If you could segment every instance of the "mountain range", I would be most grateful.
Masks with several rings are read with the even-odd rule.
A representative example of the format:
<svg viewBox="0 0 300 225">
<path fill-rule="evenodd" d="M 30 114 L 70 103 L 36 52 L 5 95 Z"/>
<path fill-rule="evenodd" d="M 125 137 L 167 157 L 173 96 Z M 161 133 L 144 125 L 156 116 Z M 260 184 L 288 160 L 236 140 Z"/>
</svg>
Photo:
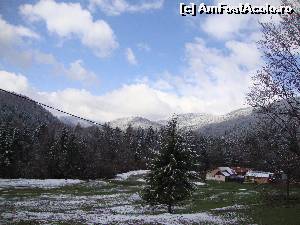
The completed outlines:
<svg viewBox="0 0 300 225">
<path fill-rule="evenodd" d="M 252 108 L 242 108 L 224 115 L 217 115 L 201 113 L 178 114 L 178 125 L 180 129 L 191 130 L 202 133 L 202 134 L 212 136 L 221 136 L 230 133 L 235 132 L 239 133 L 243 130 L 251 129 L 251 128 L 258 120 L 257 114 L 253 112 Z M 0 118 L 13 120 L 17 124 L 22 125 L 20 124 L 27 125 L 45 123 L 58 124 L 60 119 L 60 121 L 71 126 L 75 126 L 79 123 L 83 127 L 88 127 L 94 125 L 84 121 L 68 116 L 58 117 L 58 119 L 42 107 L 31 102 L 25 101 L 17 97 L 12 96 L 6 93 L 0 93 L 0 103 L 1 109 Z M 117 119 L 107 123 L 114 128 L 118 127 L 122 130 L 126 130 L 127 126 L 132 126 L 134 128 L 141 128 L 146 129 L 150 127 L 157 129 L 167 124 L 167 120 L 154 121 L 141 117 L 129 117 Z"/>
<path fill-rule="evenodd" d="M 197 131 L 204 134 L 208 135 L 217 136 L 223 135 L 227 132 L 232 132 L 237 131 L 241 129 L 247 129 L 257 122 L 257 115 L 253 112 L 252 108 L 242 108 L 223 115 L 217 115 L 202 113 L 193 113 L 181 114 L 177 115 L 178 119 L 178 125 L 181 129 Z M 167 120 L 152 121 L 152 120 L 142 117 L 128 117 L 124 118 L 121 118 L 108 122 L 109 125 L 115 128 L 117 127 L 124 131 L 129 126 L 135 128 L 141 128 L 146 129 L 150 127 L 157 129 L 167 124 Z M 61 120 L 65 123 L 71 125 L 75 125 L 79 124 L 85 127 L 90 125 L 86 122 L 82 121 L 68 117 L 62 117 Z"/>
</svg>

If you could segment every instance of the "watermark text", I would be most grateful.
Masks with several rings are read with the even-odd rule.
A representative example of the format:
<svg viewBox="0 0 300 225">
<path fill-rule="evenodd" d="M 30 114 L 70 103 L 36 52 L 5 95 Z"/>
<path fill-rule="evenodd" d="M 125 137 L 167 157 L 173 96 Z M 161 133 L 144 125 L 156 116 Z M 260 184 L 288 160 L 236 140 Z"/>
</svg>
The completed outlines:
<svg viewBox="0 0 300 225">
<path fill-rule="evenodd" d="M 194 16 L 198 14 L 280 14 L 291 14 L 295 11 L 294 10 L 291 6 L 273 6 L 269 4 L 267 4 L 259 6 L 255 6 L 248 3 L 239 3 L 241 4 L 235 6 L 224 4 L 219 3 L 218 5 L 211 6 L 204 3 L 202 3 L 198 5 L 194 3 L 187 4 L 181 3 L 180 4 L 180 15 L 185 16 L 189 15 Z"/>
</svg>

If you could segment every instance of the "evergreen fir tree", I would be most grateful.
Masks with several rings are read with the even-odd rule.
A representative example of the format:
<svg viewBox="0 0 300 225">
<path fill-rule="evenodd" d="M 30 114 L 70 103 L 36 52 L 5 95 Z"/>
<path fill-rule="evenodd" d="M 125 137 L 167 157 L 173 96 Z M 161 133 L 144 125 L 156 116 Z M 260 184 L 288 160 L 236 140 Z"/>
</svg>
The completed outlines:
<svg viewBox="0 0 300 225">
<path fill-rule="evenodd" d="M 174 205 L 179 203 L 191 196 L 194 186 L 191 180 L 194 177 L 192 172 L 195 168 L 195 164 L 194 161 L 196 153 L 193 151 L 193 147 L 189 139 L 190 138 L 188 134 L 183 134 L 177 130 L 177 119 L 175 116 L 162 131 L 160 141 L 160 151 L 156 153 L 156 155 L 150 166 L 150 172 L 147 178 L 147 185 L 142 193 L 142 197 L 144 200 L 152 205 L 162 204 L 168 206 L 168 212 L 172 213 L 172 208 Z"/>
<path fill-rule="evenodd" d="M 80 151 L 83 150 L 82 143 L 78 141 L 78 139 L 73 132 L 69 134 L 66 152 L 66 160 L 64 172 L 65 172 L 65 176 L 69 178 L 79 178 L 81 174 L 81 170 L 83 169 L 81 165 L 82 160 L 82 156 Z"/>
<path fill-rule="evenodd" d="M 50 149 L 49 154 L 49 169 L 51 176 L 51 177 L 58 178 L 65 178 L 65 169 L 66 159 L 68 148 L 69 131 L 65 126 L 57 136 L 53 144 Z"/>
</svg>

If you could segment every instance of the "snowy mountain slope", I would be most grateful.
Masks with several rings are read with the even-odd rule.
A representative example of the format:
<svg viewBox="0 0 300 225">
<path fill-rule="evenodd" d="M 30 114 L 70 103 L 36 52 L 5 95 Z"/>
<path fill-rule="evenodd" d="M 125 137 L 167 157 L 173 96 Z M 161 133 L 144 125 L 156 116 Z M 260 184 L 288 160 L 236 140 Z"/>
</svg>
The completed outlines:
<svg viewBox="0 0 300 225">
<path fill-rule="evenodd" d="M 204 126 L 212 123 L 216 123 L 222 121 L 222 117 L 210 114 L 194 113 L 190 113 L 186 114 L 179 114 L 178 117 L 178 124 L 179 128 L 187 129 L 196 130 Z"/>
<path fill-rule="evenodd" d="M 223 115 L 217 115 L 201 113 L 196 113 L 178 114 L 178 122 L 179 128 L 189 130 L 199 131 L 201 133 L 205 135 L 216 136 L 220 136 L 226 133 L 231 132 L 240 132 L 240 130 L 250 129 L 257 121 L 257 115 L 253 113 L 252 108 L 243 108 L 231 112 L 227 114 Z M 150 127 L 157 129 L 167 124 L 167 120 L 154 121 L 141 117 L 129 117 L 117 119 L 109 122 L 108 123 L 110 126 L 115 128 L 117 127 L 124 131 L 130 125 L 134 128 L 141 128 L 146 129 Z M 78 119 L 70 117 L 60 117 L 60 120 L 66 124 L 70 125 L 75 126 L 79 123 L 83 127 L 87 127 L 92 125 L 87 122 Z"/>
<path fill-rule="evenodd" d="M 251 108 L 246 108 L 244 109 L 240 109 L 227 114 L 223 116 L 222 117 L 221 121 L 216 122 L 214 123 L 206 124 L 206 125 L 199 128 L 198 131 L 203 134 L 207 135 L 216 136 L 220 136 L 225 134 L 226 133 L 233 133 L 231 132 L 239 133 L 248 129 L 250 129 L 256 124 L 258 120 L 258 116 L 257 114 L 253 112 Z"/>
<path fill-rule="evenodd" d="M 224 115 L 217 115 L 198 113 L 178 114 L 178 120 L 179 128 L 184 129 L 195 130 L 207 135 L 211 135 L 215 136 L 223 135 L 227 132 L 237 131 L 240 129 L 246 129 L 251 128 L 252 125 L 256 123 L 257 119 L 256 115 L 253 113 L 251 108 L 242 108 L 229 113 Z M 153 121 L 140 117 L 129 117 L 127 118 L 123 118 L 112 121 L 109 124 L 113 127 L 118 127 L 123 130 L 124 130 L 130 125 L 135 128 L 141 127 L 142 128 L 148 128 L 151 126 L 155 129 L 159 128 L 167 124 L 167 120 Z"/>
<path fill-rule="evenodd" d="M 154 129 L 158 129 L 163 125 L 161 124 L 147 119 L 142 117 L 128 117 L 126 118 L 122 118 L 109 122 L 108 124 L 113 127 L 118 127 L 122 130 L 124 130 L 130 125 L 134 128 L 140 128 L 138 127 L 145 129 L 149 128 L 150 126 Z"/>
<path fill-rule="evenodd" d="M 8 122 L 16 127 L 26 127 L 28 128 L 40 126 L 42 124 L 59 124 L 60 122 L 53 114 L 41 106 L 37 104 L 28 98 L 28 101 L 26 96 L 20 97 L 4 92 L 0 92 L 0 124 L 4 124 L 4 123 Z"/>
</svg>

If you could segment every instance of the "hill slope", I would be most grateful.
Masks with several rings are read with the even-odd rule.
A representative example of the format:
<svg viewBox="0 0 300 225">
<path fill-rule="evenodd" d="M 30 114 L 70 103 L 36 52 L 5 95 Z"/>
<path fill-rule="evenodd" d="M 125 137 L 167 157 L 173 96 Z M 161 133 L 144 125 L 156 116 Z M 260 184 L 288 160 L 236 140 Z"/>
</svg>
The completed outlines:
<svg viewBox="0 0 300 225">
<path fill-rule="evenodd" d="M 245 108 L 236 110 L 225 115 L 221 115 L 219 116 L 210 114 L 192 113 L 178 115 L 179 128 L 186 129 L 197 131 L 205 135 L 216 136 L 220 136 L 230 132 L 239 132 L 243 130 L 251 128 L 257 122 L 257 116 L 253 113 L 251 108 Z M 61 117 L 59 120 L 48 111 L 41 106 L 35 103 L 27 101 L 21 98 L 4 92 L 0 92 L 0 106 L 1 110 L 0 117 L 0 121 L 15 124 L 16 126 L 29 127 L 34 127 L 42 123 L 47 124 L 54 123 L 59 124 L 63 123 L 74 126 L 79 123 L 83 127 L 87 127 L 91 125 L 89 123 L 68 117 Z M 141 117 L 130 117 L 126 118 L 121 118 L 108 123 L 113 127 L 118 127 L 124 131 L 130 124 L 134 128 L 142 127 L 143 129 L 151 127 L 158 129 L 166 124 L 168 120 L 154 121 Z"/>
<path fill-rule="evenodd" d="M 159 128 L 163 125 L 157 122 L 153 121 L 152 121 L 142 117 L 128 117 L 126 118 L 122 118 L 109 122 L 109 125 L 113 127 L 118 127 L 122 130 L 124 130 L 130 125 L 134 128 L 140 128 L 138 127 L 145 129 L 150 127 L 150 126 L 157 130 Z"/>
<path fill-rule="evenodd" d="M 198 113 L 178 114 L 178 122 L 179 128 L 183 129 L 187 129 L 197 131 L 206 135 L 218 136 L 223 135 L 227 132 L 239 132 L 239 130 L 247 129 L 251 128 L 253 124 L 257 123 L 257 115 L 253 112 L 251 108 L 242 108 L 229 113 L 224 115 L 217 115 Z M 167 120 L 153 121 L 140 117 L 129 117 L 127 118 L 123 118 L 112 121 L 109 124 L 113 127 L 118 127 L 123 130 L 124 130 L 130 125 L 135 128 L 141 127 L 142 128 L 149 128 L 151 125 L 154 129 L 158 129 L 162 126 L 167 125 Z"/>
<path fill-rule="evenodd" d="M 0 120 L 3 124 L 3 122 L 14 124 L 17 126 L 30 127 L 34 127 L 42 123 L 48 124 L 52 123 L 60 123 L 60 121 L 47 110 L 41 106 L 33 102 L 28 101 L 22 98 L 0 91 L 0 105 L 1 111 L 0 116 Z"/>
</svg>

